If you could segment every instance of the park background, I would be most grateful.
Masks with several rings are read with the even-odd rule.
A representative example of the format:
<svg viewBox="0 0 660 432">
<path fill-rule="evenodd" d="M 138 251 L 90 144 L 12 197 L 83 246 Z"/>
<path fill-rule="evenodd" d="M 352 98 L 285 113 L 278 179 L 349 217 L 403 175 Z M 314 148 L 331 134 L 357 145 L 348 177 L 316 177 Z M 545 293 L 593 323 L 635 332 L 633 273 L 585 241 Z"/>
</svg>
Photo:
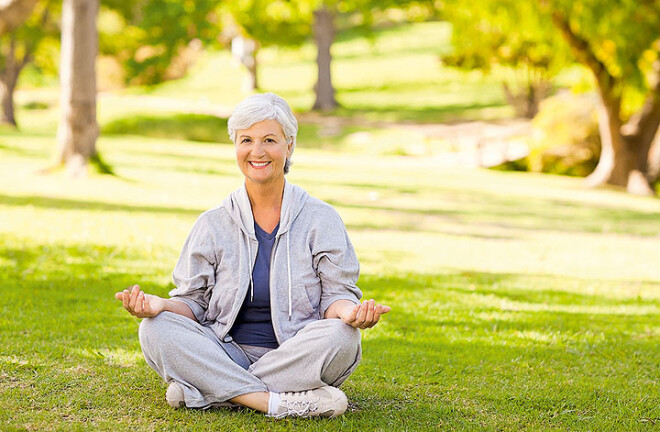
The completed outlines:
<svg viewBox="0 0 660 432">
<path fill-rule="evenodd" d="M 660 203 L 658 193 L 660 5 L 655 1 L 444 1 L 174 1 L 102 1 L 97 15 L 94 0 L 11 1 L 0 7 L 0 69 L 5 123 L 0 130 L 0 430 L 656 430 L 660 421 L 660 317 Z M 172 410 L 164 402 L 165 383 L 144 363 L 137 339 L 139 320 L 127 315 L 112 293 L 136 282 L 153 294 L 165 295 L 172 287 L 170 274 L 187 233 L 200 212 L 215 206 L 243 182 L 225 126 L 232 107 L 249 93 L 277 92 L 291 103 L 300 121 L 300 131 L 289 180 L 338 208 L 361 260 L 360 285 L 366 296 L 394 307 L 377 327 L 363 332 L 364 361 L 343 387 L 351 402 L 347 414 L 335 420 L 273 420 L 252 412 Z"/>
</svg>

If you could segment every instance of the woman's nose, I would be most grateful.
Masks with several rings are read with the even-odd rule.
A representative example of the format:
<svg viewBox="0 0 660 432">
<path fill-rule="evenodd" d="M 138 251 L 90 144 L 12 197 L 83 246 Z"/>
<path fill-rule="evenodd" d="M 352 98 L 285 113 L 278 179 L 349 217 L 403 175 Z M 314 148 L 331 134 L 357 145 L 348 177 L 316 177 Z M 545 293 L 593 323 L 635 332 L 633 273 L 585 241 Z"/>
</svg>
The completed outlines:
<svg viewBox="0 0 660 432">
<path fill-rule="evenodd" d="M 251 152 L 254 156 L 262 156 L 265 154 L 264 147 L 264 143 L 260 140 L 255 140 L 252 145 Z"/>
</svg>

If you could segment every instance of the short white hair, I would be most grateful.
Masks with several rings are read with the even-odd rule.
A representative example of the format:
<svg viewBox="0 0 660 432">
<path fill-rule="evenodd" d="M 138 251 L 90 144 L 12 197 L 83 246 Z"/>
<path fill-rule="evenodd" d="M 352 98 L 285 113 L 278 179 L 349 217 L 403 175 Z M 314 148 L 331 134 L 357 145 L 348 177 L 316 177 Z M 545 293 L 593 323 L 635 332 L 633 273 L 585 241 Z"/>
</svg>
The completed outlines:
<svg viewBox="0 0 660 432">
<path fill-rule="evenodd" d="M 292 144 L 291 149 L 291 154 L 295 148 L 298 129 L 298 123 L 291 109 L 285 100 L 279 96 L 273 93 L 266 93 L 249 96 L 237 105 L 228 120 L 228 134 L 233 143 L 236 144 L 236 139 L 237 131 L 250 128 L 252 125 L 265 120 L 275 120 L 281 125 L 287 144 Z M 286 160 L 284 167 L 284 174 L 288 173 L 292 164 L 289 154 Z"/>
</svg>

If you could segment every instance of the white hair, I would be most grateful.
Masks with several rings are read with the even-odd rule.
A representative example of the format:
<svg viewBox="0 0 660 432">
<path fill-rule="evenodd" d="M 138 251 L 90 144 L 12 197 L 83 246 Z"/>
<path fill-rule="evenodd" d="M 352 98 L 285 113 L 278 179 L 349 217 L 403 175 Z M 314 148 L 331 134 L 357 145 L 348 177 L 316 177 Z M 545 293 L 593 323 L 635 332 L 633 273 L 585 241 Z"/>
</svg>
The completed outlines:
<svg viewBox="0 0 660 432">
<path fill-rule="evenodd" d="M 291 154 L 295 148 L 298 129 L 298 123 L 291 109 L 285 100 L 279 96 L 272 93 L 266 93 L 249 96 L 237 105 L 228 120 L 228 134 L 233 143 L 236 144 L 236 135 L 238 130 L 249 129 L 252 125 L 265 120 L 275 120 L 281 125 L 287 144 L 291 144 Z M 284 167 L 284 174 L 288 173 L 292 164 L 289 155 L 286 160 Z"/>
</svg>

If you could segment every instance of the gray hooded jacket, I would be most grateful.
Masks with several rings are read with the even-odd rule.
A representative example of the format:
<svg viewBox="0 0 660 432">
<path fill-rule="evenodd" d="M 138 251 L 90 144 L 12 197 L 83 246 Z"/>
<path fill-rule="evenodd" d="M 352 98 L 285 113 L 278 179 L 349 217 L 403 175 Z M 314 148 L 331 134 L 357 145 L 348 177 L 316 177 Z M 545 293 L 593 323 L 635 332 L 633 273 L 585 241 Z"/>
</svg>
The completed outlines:
<svg viewBox="0 0 660 432">
<path fill-rule="evenodd" d="M 323 318 L 328 307 L 337 300 L 344 299 L 359 303 L 362 293 L 356 285 L 359 273 L 358 260 L 343 223 L 338 214 L 330 205 L 312 197 L 301 188 L 286 182 L 284 192 L 279 226 L 272 252 L 270 284 L 271 316 L 276 337 L 280 344 L 294 335 L 307 324 Z M 221 206 L 207 211 L 200 215 L 189 234 L 173 273 L 173 279 L 176 286 L 169 294 L 173 299 L 185 302 L 192 310 L 199 322 L 211 327 L 220 340 L 227 342 L 232 341 L 229 333 L 249 289 L 258 246 L 251 207 L 245 185 L 226 198 Z"/>
</svg>

